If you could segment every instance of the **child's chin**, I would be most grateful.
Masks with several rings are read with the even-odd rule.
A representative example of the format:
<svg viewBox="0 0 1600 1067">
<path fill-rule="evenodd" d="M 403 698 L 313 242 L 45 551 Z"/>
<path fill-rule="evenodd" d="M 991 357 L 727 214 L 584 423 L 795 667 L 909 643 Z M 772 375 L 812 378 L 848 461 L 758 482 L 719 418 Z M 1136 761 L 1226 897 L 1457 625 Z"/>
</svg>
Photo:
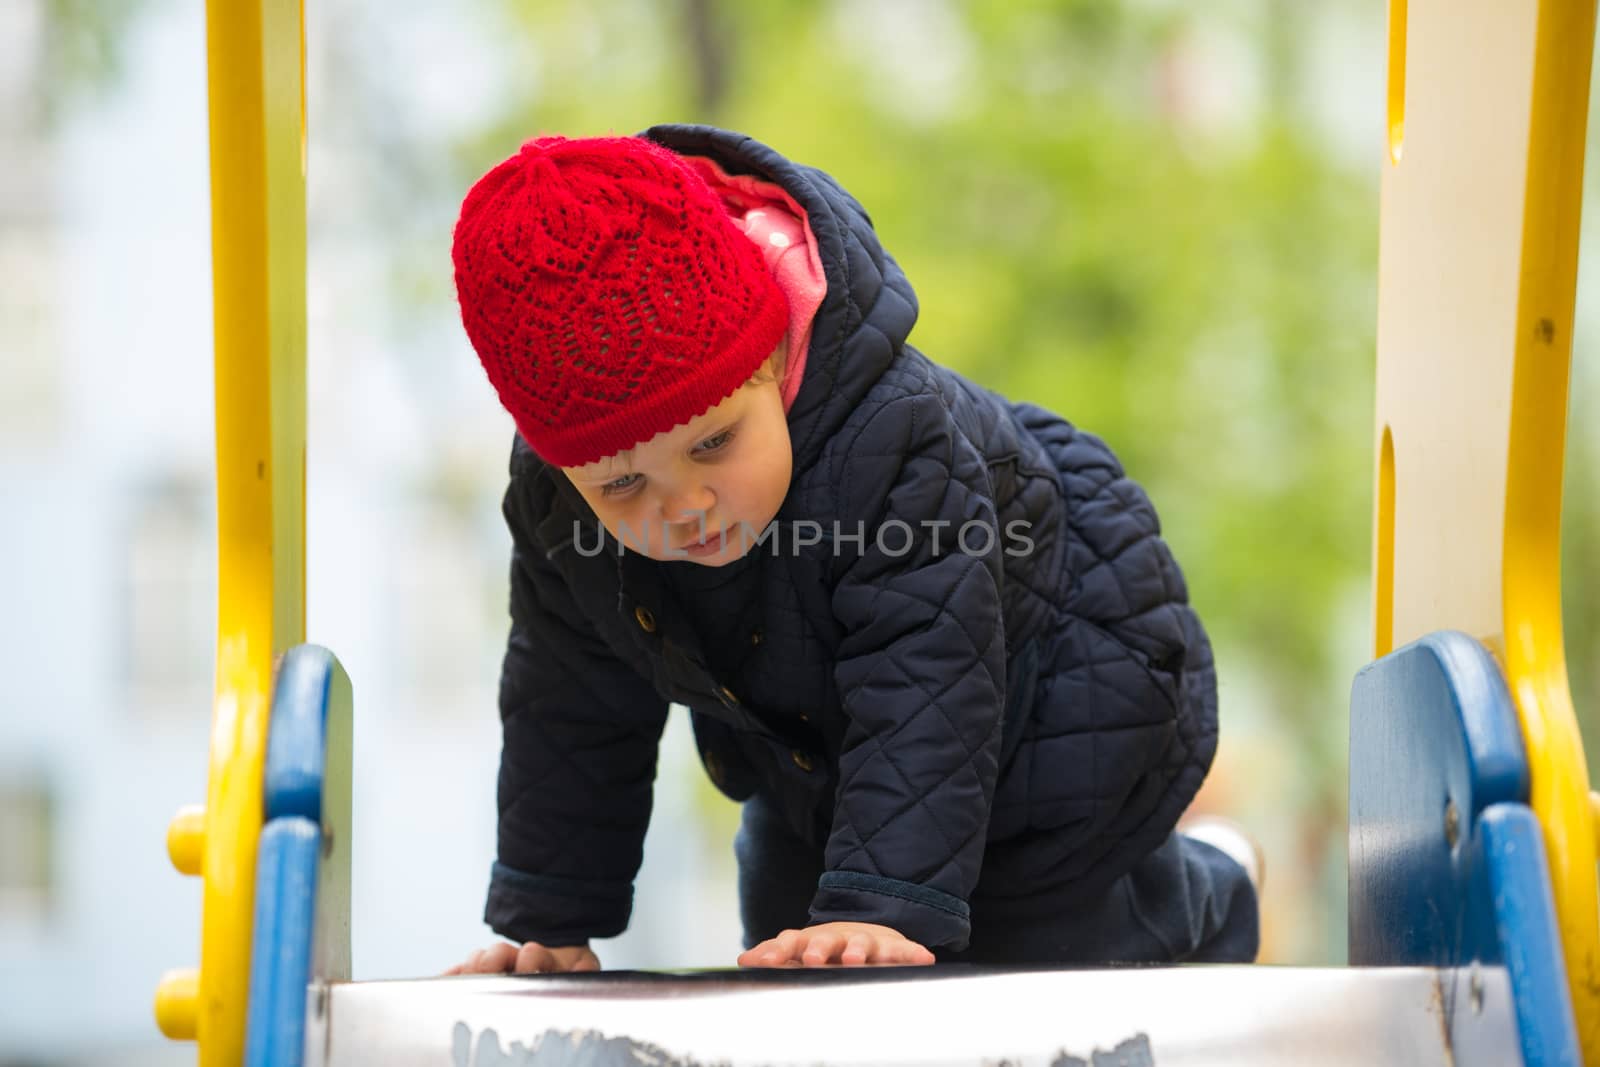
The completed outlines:
<svg viewBox="0 0 1600 1067">
<path fill-rule="evenodd" d="M 703 566 L 718 567 L 737 561 L 747 554 L 748 549 L 742 549 L 737 543 L 724 545 L 721 551 L 709 557 L 694 559 L 690 561 Z"/>
</svg>

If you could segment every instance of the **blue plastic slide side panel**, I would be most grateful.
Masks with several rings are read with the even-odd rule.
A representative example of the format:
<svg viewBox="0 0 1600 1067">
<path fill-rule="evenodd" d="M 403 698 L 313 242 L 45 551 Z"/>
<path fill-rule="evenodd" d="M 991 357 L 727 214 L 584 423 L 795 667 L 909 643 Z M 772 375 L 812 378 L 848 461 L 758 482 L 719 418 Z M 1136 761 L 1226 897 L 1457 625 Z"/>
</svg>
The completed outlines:
<svg viewBox="0 0 1600 1067">
<path fill-rule="evenodd" d="M 263 782 L 266 824 L 259 844 L 245 1063 L 251 1067 L 299 1065 L 303 1058 L 306 990 L 312 973 L 326 762 L 328 704 L 337 664 L 331 652 L 316 645 L 298 645 L 284 652 L 275 676 Z"/>
<path fill-rule="evenodd" d="M 1528 804 L 1529 772 L 1517 714 L 1497 663 L 1485 647 L 1465 634 L 1442 631 L 1419 640 L 1362 669 L 1353 686 L 1351 711 L 1349 865 L 1350 963 L 1364 966 L 1417 965 L 1450 968 L 1502 964 L 1508 971 L 1524 1062 L 1531 1065 L 1581 1063 L 1541 830 Z M 1457 1001 L 1453 1011 L 1476 1010 Z"/>
<path fill-rule="evenodd" d="M 1531 1067 L 1581 1064 L 1581 1054 L 1563 959 L 1540 827 L 1531 809 L 1522 805 L 1493 805 L 1481 815 L 1479 825 L 1483 860 L 1487 868 L 1495 924 L 1499 928 L 1501 956 L 1508 971 L 1525 1063 Z"/>
<path fill-rule="evenodd" d="M 310 978 L 314 914 L 321 835 L 317 823 L 300 816 L 287 816 L 270 821 L 260 837 L 245 1063 L 246 1067 L 298 1067 L 303 1061 L 307 986 Z"/>
<path fill-rule="evenodd" d="M 1476 816 L 1492 804 L 1526 802 L 1529 772 L 1516 714 L 1497 664 L 1482 644 L 1462 633 L 1442 632 L 1421 639 L 1362 669 L 1354 682 L 1351 711 L 1349 862 L 1351 964 L 1449 966 L 1468 961 L 1499 962 L 1500 950 L 1491 908 L 1470 906 L 1473 889 L 1487 894 L 1487 885 L 1470 856 Z"/>
<path fill-rule="evenodd" d="M 1460 760 L 1482 807 L 1505 801 L 1526 802 L 1529 794 L 1529 769 L 1516 709 L 1497 662 L 1482 643 L 1459 631 L 1442 631 L 1426 636 L 1365 667 L 1357 675 L 1352 700 L 1352 742 L 1357 730 L 1356 716 L 1364 715 L 1368 728 L 1378 731 L 1375 741 L 1401 734 L 1417 735 L 1425 743 L 1447 743 L 1451 760 Z"/>
<path fill-rule="evenodd" d="M 297 814 L 320 824 L 326 754 L 326 719 L 330 687 L 335 668 L 334 656 L 327 649 L 314 645 L 298 645 L 286 651 L 278 668 L 274 686 L 268 746 L 264 770 L 265 816 L 267 820 Z"/>
</svg>

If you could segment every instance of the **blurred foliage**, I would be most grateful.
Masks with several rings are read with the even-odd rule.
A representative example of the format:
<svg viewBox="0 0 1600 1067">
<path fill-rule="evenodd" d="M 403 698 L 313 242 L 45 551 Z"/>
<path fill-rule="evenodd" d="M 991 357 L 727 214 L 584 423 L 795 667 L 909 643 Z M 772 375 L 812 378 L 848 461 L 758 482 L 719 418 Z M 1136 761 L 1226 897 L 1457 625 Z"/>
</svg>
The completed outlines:
<svg viewBox="0 0 1600 1067">
<path fill-rule="evenodd" d="M 1570 686 L 1582 730 L 1592 785 L 1600 789 L 1600 721 L 1596 715 L 1596 703 L 1600 698 L 1600 597 L 1591 592 L 1600 588 L 1600 507 L 1596 506 L 1594 490 L 1600 470 L 1593 444 L 1574 438 L 1568 458 L 1566 501 L 1563 517 L 1563 611 Z M 1589 393 L 1578 393 L 1573 396 L 1572 417 L 1593 425 L 1597 416 Z"/>
<path fill-rule="evenodd" d="M 1591 79 L 1589 102 L 1584 201 L 1569 408 L 1562 533 L 1562 581 L 1563 617 L 1570 686 L 1582 729 L 1592 785 L 1600 778 L 1600 591 L 1600 452 L 1600 331 L 1600 299 L 1596 298 L 1596 258 L 1600 245 L 1600 165 L 1595 158 L 1600 132 L 1600 79 Z"/>
<path fill-rule="evenodd" d="M 34 119 L 44 125 L 56 124 L 82 98 L 115 87 L 122 72 L 128 33 L 151 0 L 40 0 L 43 22 L 42 68 L 50 75 L 40 80 L 41 91 L 36 100 Z"/>
<path fill-rule="evenodd" d="M 1008 395 L 1045 405 L 1107 438 L 1156 500 L 1200 608 L 1220 645 L 1249 651 L 1291 717 L 1337 714 L 1302 702 L 1307 677 L 1326 677 L 1332 665 L 1326 631 L 1337 600 L 1365 581 L 1368 555 L 1376 241 L 1376 167 L 1344 171 L 1295 109 L 1296 27 L 1276 4 L 1231 4 L 1197 13 L 1172 6 L 1092 0 L 931 4 L 584 4 L 573 0 L 517 0 L 507 5 L 536 59 L 523 93 L 463 145 L 462 185 L 534 132 L 629 133 L 659 121 L 706 121 L 740 130 L 836 175 L 862 202 L 917 289 L 923 311 L 911 341 L 935 358 Z M 1244 128 L 1212 130 L 1186 116 L 1177 80 L 1196 24 L 1220 22 L 1263 57 L 1266 82 Z M 727 71 L 709 78 L 697 71 L 708 13 Z"/>
</svg>

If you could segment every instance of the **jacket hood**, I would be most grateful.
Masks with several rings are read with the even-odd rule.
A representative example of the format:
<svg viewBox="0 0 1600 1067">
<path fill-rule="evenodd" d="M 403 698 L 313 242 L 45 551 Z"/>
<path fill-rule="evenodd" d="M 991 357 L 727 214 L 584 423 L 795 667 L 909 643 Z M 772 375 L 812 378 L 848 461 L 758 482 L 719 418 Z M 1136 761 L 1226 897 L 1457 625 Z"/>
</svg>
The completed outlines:
<svg viewBox="0 0 1600 1067">
<path fill-rule="evenodd" d="M 794 162 L 751 137 L 709 125 L 655 125 L 639 135 L 680 154 L 708 157 L 729 173 L 750 174 L 783 187 L 805 211 L 817 243 L 826 282 L 826 293 L 813 321 L 810 346 L 802 383 L 789 412 L 789 427 L 796 469 L 808 468 L 895 358 L 916 321 L 918 306 L 914 291 L 897 262 L 883 249 L 866 210 L 825 171 Z"/>
</svg>

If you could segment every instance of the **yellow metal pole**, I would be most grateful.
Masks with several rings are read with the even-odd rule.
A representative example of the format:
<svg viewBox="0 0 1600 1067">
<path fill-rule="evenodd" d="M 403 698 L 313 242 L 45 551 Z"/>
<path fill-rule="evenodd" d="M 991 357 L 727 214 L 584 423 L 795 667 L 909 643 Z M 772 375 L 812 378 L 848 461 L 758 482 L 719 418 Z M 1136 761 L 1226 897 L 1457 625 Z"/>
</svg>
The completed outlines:
<svg viewBox="0 0 1600 1067">
<path fill-rule="evenodd" d="M 1525 201 L 1511 398 L 1502 573 L 1505 663 L 1508 685 L 1518 707 L 1531 770 L 1531 805 L 1543 828 L 1575 1017 L 1586 1062 L 1600 1064 L 1600 896 L 1597 892 L 1596 848 L 1586 760 L 1568 684 L 1561 611 L 1560 538 L 1565 442 L 1589 88 L 1596 15 L 1595 0 L 1547 0 L 1539 6 L 1527 167 L 1530 180 Z"/>
<path fill-rule="evenodd" d="M 305 153 L 303 7 L 301 0 L 207 0 L 207 37 L 212 196 L 219 588 L 216 690 L 212 721 L 208 794 L 201 833 L 191 812 L 175 835 L 185 857 L 198 848 L 204 884 L 201 961 L 197 983 L 190 972 L 165 979 L 157 996 L 158 1020 L 168 1036 L 197 1035 L 201 1067 L 237 1065 L 243 1056 L 253 917 L 256 850 L 262 822 L 262 779 L 274 657 L 304 639 L 305 290 Z"/>
</svg>

